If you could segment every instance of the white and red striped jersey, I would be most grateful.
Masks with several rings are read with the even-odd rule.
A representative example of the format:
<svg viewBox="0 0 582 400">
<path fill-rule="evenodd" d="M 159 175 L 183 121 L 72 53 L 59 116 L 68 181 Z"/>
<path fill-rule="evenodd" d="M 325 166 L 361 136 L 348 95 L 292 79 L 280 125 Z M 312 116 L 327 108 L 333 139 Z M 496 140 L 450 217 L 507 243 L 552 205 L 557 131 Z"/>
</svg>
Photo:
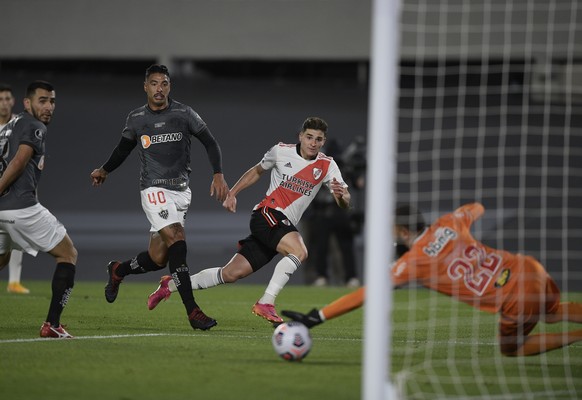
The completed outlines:
<svg viewBox="0 0 582 400">
<path fill-rule="evenodd" d="M 254 207 L 254 211 L 265 206 L 281 211 L 296 226 L 304 212 L 313 200 L 324 183 L 328 188 L 334 177 L 347 188 L 337 164 L 333 159 L 320 152 L 314 160 L 307 160 L 300 156 L 297 144 L 289 144 L 279 143 L 266 152 L 260 163 L 262 168 L 266 170 L 271 170 L 271 182 L 265 198 Z"/>
</svg>

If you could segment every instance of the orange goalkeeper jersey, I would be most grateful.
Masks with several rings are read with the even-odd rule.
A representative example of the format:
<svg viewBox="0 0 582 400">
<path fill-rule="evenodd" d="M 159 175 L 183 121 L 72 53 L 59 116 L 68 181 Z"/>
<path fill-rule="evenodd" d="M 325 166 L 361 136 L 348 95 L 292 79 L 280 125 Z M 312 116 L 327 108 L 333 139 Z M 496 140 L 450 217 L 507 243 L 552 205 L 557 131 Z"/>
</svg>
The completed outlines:
<svg viewBox="0 0 582 400">
<path fill-rule="evenodd" d="M 505 298 L 512 290 L 518 276 L 522 273 L 525 257 L 489 247 L 474 239 L 470 232 L 471 224 L 483 215 L 484 208 L 479 202 L 460 207 L 452 213 L 442 216 L 418 237 L 409 251 L 392 266 L 392 282 L 397 288 L 411 282 L 415 282 L 425 287 L 455 298 L 487 312 L 495 313 L 499 311 Z"/>
</svg>

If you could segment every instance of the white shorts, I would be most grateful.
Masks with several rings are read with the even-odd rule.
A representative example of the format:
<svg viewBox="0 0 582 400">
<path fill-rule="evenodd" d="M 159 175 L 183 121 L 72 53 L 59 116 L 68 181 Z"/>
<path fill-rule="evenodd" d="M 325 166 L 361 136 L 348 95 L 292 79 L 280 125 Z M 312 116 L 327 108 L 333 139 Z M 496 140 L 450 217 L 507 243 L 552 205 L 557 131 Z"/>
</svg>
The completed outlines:
<svg viewBox="0 0 582 400">
<path fill-rule="evenodd" d="M 4 254 L 13 249 L 21 250 L 35 257 L 39 251 L 48 252 L 55 248 L 63 239 L 67 233 L 65 228 L 50 211 L 39 203 L 28 208 L 12 210 L 0 210 L 0 254 Z"/>
<path fill-rule="evenodd" d="M 157 232 L 165 227 L 175 223 L 179 223 L 184 226 L 186 216 L 191 200 L 191 191 L 188 187 L 185 191 L 176 191 L 155 187 L 151 187 L 140 191 L 141 197 L 142 207 L 151 225 L 150 232 Z"/>
</svg>

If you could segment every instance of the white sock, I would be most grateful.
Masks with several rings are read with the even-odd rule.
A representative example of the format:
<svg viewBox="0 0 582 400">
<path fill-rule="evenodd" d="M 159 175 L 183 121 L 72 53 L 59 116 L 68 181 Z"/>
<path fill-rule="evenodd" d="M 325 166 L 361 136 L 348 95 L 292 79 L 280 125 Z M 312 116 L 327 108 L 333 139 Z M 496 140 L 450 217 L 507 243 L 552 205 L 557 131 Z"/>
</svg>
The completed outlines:
<svg viewBox="0 0 582 400">
<path fill-rule="evenodd" d="M 177 291 L 177 287 L 173 279 L 170 279 L 168 282 L 168 287 L 171 293 L 173 293 Z"/>
<path fill-rule="evenodd" d="M 222 267 L 215 267 L 203 270 L 196 274 L 190 276 L 193 291 L 194 290 L 199 290 L 217 286 L 223 284 L 222 273 L 221 274 Z M 173 290 L 170 288 L 172 292 Z"/>
<path fill-rule="evenodd" d="M 277 296 L 289 280 L 291 276 L 301 264 L 301 261 L 295 256 L 290 254 L 281 259 L 276 265 L 272 276 L 263 296 L 259 299 L 259 303 L 264 304 L 274 304 Z"/>
<path fill-rule="evenodd" d="M 9 283 L 16 282 L 20 282 L 22 266 L 23 252 L 18 250 L 12 250 L 10 259 L 9 264 Z"/>
</svg>

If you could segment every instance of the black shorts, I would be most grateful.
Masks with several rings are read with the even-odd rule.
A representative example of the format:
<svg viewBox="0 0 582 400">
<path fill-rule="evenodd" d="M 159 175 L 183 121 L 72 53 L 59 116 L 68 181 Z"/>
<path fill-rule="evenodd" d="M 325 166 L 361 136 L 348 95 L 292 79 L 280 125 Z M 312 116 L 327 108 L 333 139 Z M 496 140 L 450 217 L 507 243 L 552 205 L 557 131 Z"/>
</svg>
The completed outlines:
<svg viewBox="0 0 582 400">
<path fill-rule="evenodd" d="M 272 208 L 264 207 L 252 212 L 250 223 L 250 228 L 251 234 L 238 242 L 239 246 L 238 253 L 245 257 L 251 265 L 253 271 L 257 271 L 273 259 L 278 253 L 276 249 L 281 239 L 288 233 L 297 231 L 297 229 L 288 219 L 283 213 Z"/>
</svg>

